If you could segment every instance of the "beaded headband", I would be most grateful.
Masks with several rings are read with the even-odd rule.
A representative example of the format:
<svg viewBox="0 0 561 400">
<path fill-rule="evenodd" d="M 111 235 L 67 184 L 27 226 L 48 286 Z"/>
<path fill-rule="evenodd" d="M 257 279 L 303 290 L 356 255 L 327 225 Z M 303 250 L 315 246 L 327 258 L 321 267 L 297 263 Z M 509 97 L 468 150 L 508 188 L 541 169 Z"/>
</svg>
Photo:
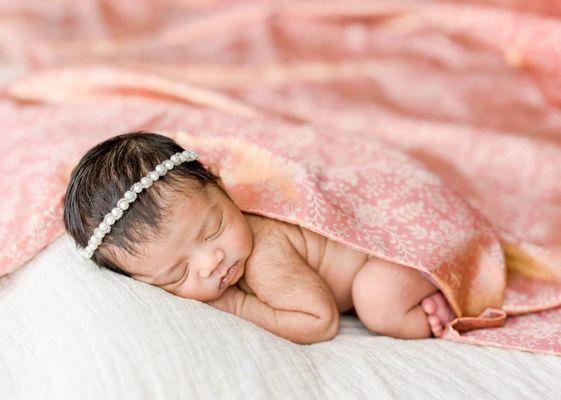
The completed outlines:
<svg viewBox="0 0 561 400">
<path fill-rule="evenodd" d="M 86 259 L 90 259 L 97 248 L 101 243 L 105 235 L 109 233 L 113 224 L 122 217 L 124 211 L 128 209 L 130 204 L 134 202 L 137 198 L 137 194 L 150 187 L 156 181 L 170 170 L 184 162 L 196 160 L 199 155 L 195 152 L 184 151 L 176 153 L 169 158 L 158 165 L 151 171 L 137 182 L 132 185 L 129 190 L 125 192 L 122 198 L 118 201 L 116 206 L 106 215 L 103 220 L 94 231 L 93 235 L 89 239 L 88 244 L 86 248 L 79 248 L 80 254 Z"/>
</svg>

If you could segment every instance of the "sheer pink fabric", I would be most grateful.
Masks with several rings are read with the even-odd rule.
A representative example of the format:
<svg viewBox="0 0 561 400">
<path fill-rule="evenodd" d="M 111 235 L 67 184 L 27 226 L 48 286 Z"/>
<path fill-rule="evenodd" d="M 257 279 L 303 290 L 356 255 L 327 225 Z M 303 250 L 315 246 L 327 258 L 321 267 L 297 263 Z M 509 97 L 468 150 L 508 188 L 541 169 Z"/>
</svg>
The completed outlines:
<svg viewBox="0 0 561 400">
<path fill-rule="evenodd" d="M 0 273 L 7 273 L 24 264 L 62 232 L 61 202 L 71 169 L 89 146 L 115 134 L 142 128 L 172 135 L 186 147 L 200 151 L 203 161 L 219 163 L 224 179 L 241 209 L 296 223 L 361 250 L 419 269 L 438 284 L 460 317 L 449 325 L 445 339 L 561 355 L 561 298 L 561 150 L 560 129 L 561 60 L 555 51 L 561 39 L 560 7 L 548 1 L 493 1 L 471 2 L 238 2 L 234 3 L 130 2 L 81 1 L 46 7 L 39 2 L 1 3 L 0 56 L 24 76 L 4 82 L 0 113 L 4 134 L 0 137 L 2 178 L 1 184 Z"/>
</svg>

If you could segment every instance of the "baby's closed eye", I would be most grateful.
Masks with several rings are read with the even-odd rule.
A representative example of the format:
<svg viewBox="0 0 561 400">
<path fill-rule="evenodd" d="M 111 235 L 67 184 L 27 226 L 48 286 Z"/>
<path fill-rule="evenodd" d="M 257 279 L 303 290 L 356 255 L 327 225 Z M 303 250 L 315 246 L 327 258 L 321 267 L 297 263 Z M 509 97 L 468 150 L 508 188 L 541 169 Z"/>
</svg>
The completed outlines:
<svg viewBox="0 0 561 400">
<path fill-rule="evenodd" d="M 222 232 L 223 222 L 223 212 L 221 212 L 218 225 L 218 229 L 217 227 L 213 232 L 215 232 L 205 239 L 205 241 L 214 239 L 219 236 Z"/>
</svg>

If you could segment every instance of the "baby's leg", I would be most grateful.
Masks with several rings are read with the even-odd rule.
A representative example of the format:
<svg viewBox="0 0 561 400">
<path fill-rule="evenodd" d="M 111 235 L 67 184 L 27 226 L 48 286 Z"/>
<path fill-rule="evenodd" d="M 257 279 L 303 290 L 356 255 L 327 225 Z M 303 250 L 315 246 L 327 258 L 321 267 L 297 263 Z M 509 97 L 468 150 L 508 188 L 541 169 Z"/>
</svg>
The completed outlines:
<svg viewBox="0 0 561 400">
<path fill-rule="evenodd" d="M 451 320 L 453 315 L 445 299 L 435 286 L 419 272 L 415 269 L 372 257 L 360 269 L 353 280 L 352 293 L 354 307 L 358 317 L 371 331 L 379 334 L 401 338 L 426 338 L 431 336 L 431 332 L 436 336 L 442 336 L 443 326 Z"/>
</svg>

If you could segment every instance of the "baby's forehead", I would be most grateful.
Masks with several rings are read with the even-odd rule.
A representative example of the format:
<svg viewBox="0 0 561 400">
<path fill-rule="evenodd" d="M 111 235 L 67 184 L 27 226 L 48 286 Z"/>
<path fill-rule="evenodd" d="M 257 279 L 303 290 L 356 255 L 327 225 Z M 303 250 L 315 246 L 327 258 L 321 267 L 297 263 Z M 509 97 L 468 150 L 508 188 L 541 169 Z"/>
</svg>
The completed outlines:
<svg viewBox="0 0 561 400">
<path fill-rule="evenodd" d="M 195 219 L 203 217 L 214 204 L 220 200 L 219 195 L 213 191 L 204 189 L 202 189 L 189 194 L 181 193 L 174 195 L 170 205 L 170 214 L 177 218 L 178 214 L 184 217 L 189 217 L 189 220 Z M 176 222 L 173 217 L 171 222 Z"/>
<path fill-rule="evenodd" d="M 187 234 L 191 233 L 205 221 L 222 208 L 228 206 L 223 203 L 229 200 L 226 195 L 221 194 L 219 190 L 210 190 L 202 191 L 202 190 L 195 194 L 174 196 L 173 202 L 167 204 L 165 216 L 158 225 L 158 229 L 154 230 L 154 236 L 163 241 L 179 232 L 189 231 Z M 160 244 L 154 243 L 155 247 Z"/>
</svg>

